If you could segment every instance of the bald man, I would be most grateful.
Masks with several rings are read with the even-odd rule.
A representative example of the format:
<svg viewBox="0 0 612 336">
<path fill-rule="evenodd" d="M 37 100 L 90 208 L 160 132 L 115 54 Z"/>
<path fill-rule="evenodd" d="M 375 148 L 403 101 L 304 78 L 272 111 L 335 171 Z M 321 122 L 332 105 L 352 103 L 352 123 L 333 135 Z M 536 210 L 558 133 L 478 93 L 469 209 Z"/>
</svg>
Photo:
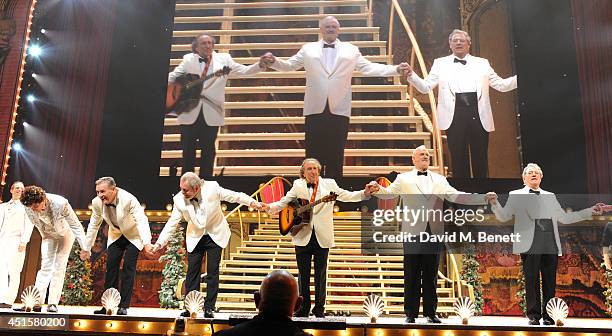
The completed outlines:
<svg viewBox="0 0 612 336">
<path fill-rule="evenodd" d="M 407 63 L 402 63 L 396 66 L 392 65 L 373 63 L 366 59 L 361 53 L 358 47 L 349 42 L 340 41 L 338 37 L 340 33 L 340 22 L 333 16 L 328 16 L 319 21 L 321 40 L 304 44 L 298 53 L 286 60 L 275 58 L 273 54 L 269 52 L 262 56 L 261 62 L 278 71 L 294 71 L 303 68 L 306 74 L 306 89 L 304 97 L 305 135 L 305 158 L 317 158 L 324 167 L 323 176 L 333 178 L 342 177 L 343 171 L 344 148 L 347 141 L 351 112 L 352 90 L 351 81 L 353 77 L 353 71 L 358 71 L 368 77 L 386 77 L 400 75 L 409 75 L 406 70 L 410 68 Z"/>
<path fill-rule="evenodd" d="M 296 279 L 288 272 L 284 270 L 274 270 L 263 279 L 259 292 L 254 293 L 255 303 L 259 312 L 254 318 L 246 322 L 240 324 L 230 329 L 223 330 L 213 334 L 220 336 L 237 336 L 260 335 L 271 334 L 285 336 L 306 336 L 311 334 L 306 333 L 295 325 L 291 318 L 293 314 L 302 304 L 302 297 L 298 295 L 298 291 Z"/>
</svg>

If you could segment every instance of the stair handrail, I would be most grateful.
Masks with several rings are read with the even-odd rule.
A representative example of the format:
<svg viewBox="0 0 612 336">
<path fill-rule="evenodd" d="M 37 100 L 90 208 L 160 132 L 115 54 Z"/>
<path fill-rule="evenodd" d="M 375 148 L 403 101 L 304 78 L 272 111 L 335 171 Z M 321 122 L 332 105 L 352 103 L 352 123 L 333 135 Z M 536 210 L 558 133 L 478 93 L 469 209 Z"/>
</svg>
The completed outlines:
<svg viewBox="0 0 612 336">
<path fill-rule="evenodd" d="M 390 58 L 393 53 L 394 18 L 396 13 L 400 21 L 409 38 L 412 48 L 409 65 L 415 70 L 415 58 L 423 76 L 426 77 L 428 73 L 424 59 L 414 34 L 398 1 L 396 0 L 390 0 L 391 4 L 389 19 L 389 30 L 388 47 Z M 429 91 L 428 95 L 432 114 L 430 130 L 433 138 L 435 157 L 439 173 L 444 174 L 444 164 L 442 150 L 442 139 L 440 131 L 437 124 L 437 109 L 434 93 Z M 416 111 L 423 117 L 427 116 L 414 97 L 414 86 L 408 82 L 409 109 L 411 112 L 415 110 L 416 103 Z M 426 126 L 430 129 L 429 124 L 425 122 Z M 370 0 L 370 11 L 372 4 Z"/>
<path fill-rule="evenodd" d="M 277 180 L 281 179 L 280 180 L 288 185 L 292 185 L 290 181 L 283 177 L 279 176 L 275 176 L 265 183 L 261 184 L 257 190 L 250 195 L 250 197 L 255 198 L 258 202 L 260 199 L 260 195 L 263 189 L 272 184 Z M 242 217 L 240 210 L 244 205 L 240 204 L 225 215 L 226 220 L 237 212 L 240 225 L 240 229 L 241 239 L 244 239 L 244 235 Z M 261 211 L 257 211 L 258 215 L 258 224 L 261 224 Z"/>
</svg>

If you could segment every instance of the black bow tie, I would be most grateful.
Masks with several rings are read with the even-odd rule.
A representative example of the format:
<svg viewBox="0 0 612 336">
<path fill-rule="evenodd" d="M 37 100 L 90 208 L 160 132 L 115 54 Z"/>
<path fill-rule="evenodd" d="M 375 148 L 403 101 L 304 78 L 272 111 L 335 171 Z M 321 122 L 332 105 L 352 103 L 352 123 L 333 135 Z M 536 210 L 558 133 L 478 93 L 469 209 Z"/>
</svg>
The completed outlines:
<svg viewBox="0 0 612 336">
<path fill-rule="evenodd" d="M 108 207 L 111 207 L 116 208 L 116 205 L 111 203 L 112 204 L 107 204 Z"/>
<path fill-rule="evenodd" d="M 323 48 L 335 48 L 335 44 L 329 44 L 325 43 L 323 46 Z"/>
<path fill-rule="evenodd" d="M 428 176 L 428 175 L 427 171 L 417 171 L 417 176 Z"/>
<path fill-rule="evenodd" d="M 199 58 L 199 63 L 205 62 L 203 63 L 208 63 L 209 58 Z"/>
<path fill-rule="evenodd" d="M 540 195 L 540 191 L 535 190 L 531 189 L 530 188 L 529 193 L 537 194 L 535 195 Z"/>
<path fill-rule="evenodd" d="M 192 202 L 199 203 L 199 199 L 195 197 L 193 197 L 190 201 Z"/>
<path fill-rule="evenodd" d="M 314 183 L 307 183 L 307 188 L 314 188 L 316 184 Z"/>
<path fill-rule="evenodd" d="M 457 58 L 454 58 L 454 63 L 461 63 L 462 65 L 466 65 L 467 61 L 465 60 L 461 60 Z"/>
</svg>

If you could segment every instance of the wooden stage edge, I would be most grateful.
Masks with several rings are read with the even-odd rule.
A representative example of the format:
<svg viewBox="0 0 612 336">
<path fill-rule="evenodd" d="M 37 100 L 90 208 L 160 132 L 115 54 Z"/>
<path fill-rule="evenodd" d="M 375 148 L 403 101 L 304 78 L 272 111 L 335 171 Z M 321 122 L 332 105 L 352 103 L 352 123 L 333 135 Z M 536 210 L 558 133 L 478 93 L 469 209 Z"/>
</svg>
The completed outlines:
<svg viewBox="0 0 612 336">
<path fill-rule="evenodd" d="M 377 336 L 405 335 L 410 336 L 525 336 L 530 335 L 553 336 L 565 336 L 582 335 L 595 336 L 612 335 L 612 319 L 568 318 L 563 327 L 551 326 L 529 326 L 525 317 L 480 316 L 471 318 L 468 325 L 462 325 L 458 317 L 453 316 L 443 319 L 443 324 L 427 324 L 424 318 L 419 318 L 415 324 L 405 324 L 402 317 L 380 317 L 376 323 L 371 323 L 367 317 L 352 316 L 347 318 L 329 317 L 324 319 L 310 318 L 296 318 L 303 328 L 315 336 L 331 335 L 346 336 L 368 335 Z M 0 335 L 167 335 L 168 331 L 174 329 L 175 319 L 181 311 L 176 309 L 146 308 L 129 308 L 127 316 L 118 316 L 94 315 L 92 312 L 99 307 L 59 306 L 59 313 L 30 313 L 16 312 L 9 309 L 0 309 Z M 187 334 L 171 333 L 169 335 L 210 335 L 215 331 L 224 329 L 253 315 L 234 313 L 216 313 L 214 319 L 201 318 L 201 312 L 200 317 L 193 319 L 185 319 Z M 269 335 L 275 335 L 272 330 Z"/>
</svg>

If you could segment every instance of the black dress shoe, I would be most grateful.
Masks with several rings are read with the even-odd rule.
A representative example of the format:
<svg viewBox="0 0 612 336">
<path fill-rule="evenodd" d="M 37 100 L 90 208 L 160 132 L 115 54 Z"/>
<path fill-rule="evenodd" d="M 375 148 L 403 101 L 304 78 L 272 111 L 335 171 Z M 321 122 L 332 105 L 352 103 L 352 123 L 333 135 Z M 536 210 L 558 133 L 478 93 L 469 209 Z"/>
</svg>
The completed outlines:
<svg viewBox="0 0 612 336">
<path fill-rule="evenodd" d="M 546 319 L 546 317 L 543 321 L 543 324 L 546 325 L 555 325 L 555 322 L 551 319 Z"/>
<path fill-rule="evenodd" d="M 99 314 L 103 315 L 106 314 L 106 309 L 103 307 L 99 309 L 94 311 L 93 313 L 95 314 Z"/>
<path fill-rule="evenodd" d="M 12 308 L 12 305 L 5 303 L 0 303 L 0 308 L 4 309 L 8 309 Z"/>
<path fill-rule="evenodd" d="M 121 307 L 119 307 L 116 314 L 119 315 L 127 315 L 127 308 Z"/>
<path fill-rule="evenodd" d="M 294 313 L 294 317 L 309 317 L 309 308 L 308 310 L 302 309 L 300 309 Z"/>
<path fill-rule="evenodd" d="M 47 306 L 47 312 L 54 313 L 58 312 L 58 310 L 57 305 L 53 304 L 51 304 Z"/>
<path fill-rule="evenodd" d="M 42 306 L 40 305 L 36 305 L 31 309 L 35 312 L 41 312 L 42 310 Z"/>
<path fill-rule="evenodd" d="M 531 325 L 540 325 L 540 323 L 539 319 L 533 318 L 529 318 L 529 320 L 528 324 Z"/>
<path fill-rule="evenodd" d="M 436 316 L 434 315 L 432 316 L 427 316 L 427 323 L 439 324 L 443 322 Z"/>
<path fill-rule="evenodd" d="M 181 318 L 182 317 L 189 317 L 191 316 L 189 311 L 186 310 L 180 313 Z"/>
<path fill-rule="evenodd" d="M 214 318 L 214 310 L 212 309 L 206 309 L 204 312 L 204 318 Z"/>
<path fill-rule="evenodd" d="M 414 324 L 415 322 L 415 318 L 413 317 L 406 317 L 405 322 L 406 323 L 410 324 Z"/>
<path fill-rule="evenodd" d="M 318 311 L 320 310 L 314 311 L 313 309 L 313 315 L 317 318 L 325 318 L 325 312 L 323 311 Z"/>
</svg>

